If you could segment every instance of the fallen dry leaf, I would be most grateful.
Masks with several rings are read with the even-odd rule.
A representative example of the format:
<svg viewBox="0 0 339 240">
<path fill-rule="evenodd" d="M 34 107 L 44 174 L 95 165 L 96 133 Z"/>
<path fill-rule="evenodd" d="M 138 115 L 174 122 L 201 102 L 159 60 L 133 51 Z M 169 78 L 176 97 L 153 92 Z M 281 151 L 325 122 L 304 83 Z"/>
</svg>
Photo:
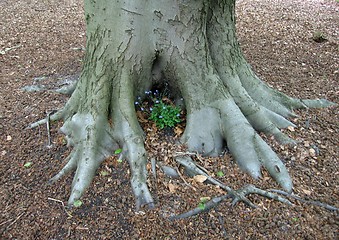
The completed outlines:
<svg viewBox="0 0 339 240">
<path fill-rule="evenodd" d="M 192 178 L 197 182 L 202 183 L 205 181 L 206 181 L 207 177 L 203 175 L 196 175 Z"/>
<path fill-rule="evenodd" d="M 296 129 L 292 126 L 288 126 L 287 128 L 289 131 L 294 132 L 295 130 Z"/>
<path fill-rule="evenodd" d="M 306 195 L 310 195 L 311 193 L 311 191 L 310 190 L 302 189 L 302 190 Z"/>
<path fill-rule="evenodd" d="M 168 184 L 168 188 L 171 193 L 175 193 L 177 188 L 178 188 L 178 186 L 174 184 L 170 183 Z"/>
<path fill-rule="evenodd" d="M 138 120 L 143 123 L 149 122 L 148 121 L 148 120 L 144 118 L 144 114 L 140 111 L 135 112 L 137 113 Z"/>
<path fill-rule="evenodd" d="M 184 129 L 180 127 L 176 126 L 178 127 L 175 127 L 174 131 L 175 135 L 180 136 L 184 131 Z"/>
</svg>

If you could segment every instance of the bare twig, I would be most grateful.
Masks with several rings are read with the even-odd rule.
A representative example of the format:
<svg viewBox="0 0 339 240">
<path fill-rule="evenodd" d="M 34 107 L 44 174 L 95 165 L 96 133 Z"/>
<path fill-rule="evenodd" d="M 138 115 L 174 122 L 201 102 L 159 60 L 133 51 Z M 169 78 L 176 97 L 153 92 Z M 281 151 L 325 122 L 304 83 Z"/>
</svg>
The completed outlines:
<svg viewBox="0 0 339 240">
<path fill-rule="evenodd" d="M 51 147 L 51 141 L 50 126 L 50 114 L 53 112 L 48 112 L 46 118 L 46 122 L 47 134 L 48 138 L 47 147 Z"/>
<path fill-rule="evenodd" d="M 189 156 L 177 156 L 175 159 L 176 161 L 188 170 L 194 175 L 202 175 L 206 177 L 209 182 L 220 187 L 225 190 L 228 194 L 220 197 L 216 197 L 204 204 L 204 207 L 198 207 L 185 213 L 177 215 L 170 217 L 170 220 L 180 219 L 190 217 L 195 215 L 209 210 L 215 207 L 222 201 L 228 198 L 232 198 L 232 205 L 234 205 L 238 202 L 241 201 L 245 203 L 251 207 L 256 208 L 256 205 L 246 198 L 247 195 L 252 194 L 256 194 L 279 201 L 288 205 L 293 205 L 290 201 L 274 193 L 264 190 L 258 188 L 253 185 L 247 185 L 242 188 L 238 190 L 234 190 L 218 180 L 212 177 L 206 172 L 204 168 L 202 168 L 195 163 Z"/>
<path fill-rule="evenodd" d="M 228 186 L 224 184 L 218 180 L 212 177 L 194 163 L 194 162 L 190 157 L 186 156 L 187 157 L 179 157 L 175 158 L 176 161 L 187 169 L 192 172 L 196 175 L 202 175 L 207 177 L 207 180 L 213 184 L 218 186 L 226 191 L 233 196 L 236 201 L 240 200 L 244 202 L 248 205 L 254 208 L 257 207 L 243 195 L 238 194 L 237 191 L 234 190 Z"/>
<path fill-rule="evenodd" d="M 57 110 L 53 110 L 49 112 L 48 111 L 46 118 L 47 136 L 48 134 L 48 143 L 47 147 L 51 147 L 51 141 L 50 126 L 50 119 L 51 115 L 57 112 Z"/>
<path fill-rule="evenodd" d="M 24 211 L 23 213 L 22 213 L 13 221 L 7 226 L 3 232 L 5 232 L 9 227 L 10 229 L 10 225 L 11 226 L 21 218 L 25 213 Z M 7 221 L 0 224 L 2 225 L 10 221 L 12 220 Z"/>
<path fill-rule="evenodd" d="M 192 186 L 192 185 L 187 182 L 180 172 L 178 168 L 177 167 L 177 171 L 179 176 L 183 181 L 184 183 L 195 191 L 196 191 L 196 188 Z"/>
<path fill-rule="evenodd" d="M 61 203 L 62 206 L 64 210 L 69 217 L 70 218 L 72 218 L 72 215 L 67 211 L 65 206 L 63 202 L 60 200 L 59 200 L 52 198 L 48 197 L 48 201 L 49 200 Z"/>
</svg>

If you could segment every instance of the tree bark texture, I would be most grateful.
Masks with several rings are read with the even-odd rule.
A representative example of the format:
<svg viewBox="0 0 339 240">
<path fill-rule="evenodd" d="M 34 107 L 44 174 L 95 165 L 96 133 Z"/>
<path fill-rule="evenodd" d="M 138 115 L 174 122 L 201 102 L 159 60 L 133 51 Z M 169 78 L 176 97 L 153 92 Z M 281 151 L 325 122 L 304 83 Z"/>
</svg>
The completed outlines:
<svg viewBox="0 0 339 240">
<path fill-rule="evenodd" d="M 144 147 L 143 132 L 136 117 L 134 102 L 137 96 L 142 96 L 156 84 L 164 82 L 168 83 L 173 96 L 184 99 L 187 115 L 187 125 L 181 141 L 186 143 L 191 151 L 197 151 L 207 155 L 218 155 L 223 149 L 225 143 L 241 168 L 255 178 L 261 177 L 261 166 L 265 167 L 276 181 L 287 191 L 292 191 L 292 181 L 283 163 L 257 133 L 259 131 L 273 135 L 284 144 L 294 142 L 278 130 L 292 124 L 285 117 L 294 116 L 293 109 L 298 108 L 327 106 L 329 103 L 324 100 L 300 100 L 289 97 L 270 88 L 255 75 L 243 56 L 236 37 L 234 0 L 146 0 L 141 1 L 125 0 L 85 0 L 85 16 L 87 28 L 87 39 L 86 54 L 82 74 L 75 90 L 65 107 L 51 117 L 55 120 L 62 118 L 65 122 L 62 128 L 73 151 L 67 160 L 67 165 L 50 181 L 54 182 L 69 171 L 76 170 L 69 200 L 69 205 L 79 199 L 92 180 L 96 170 L 104 159 L 112 154 L 113 150 L 122 147 L 124 156 L 128 159 L 131 170 L 131 183 L 138 207 L 145 205 L 153 206 L 153 200 L 146 183 L 147 175 L 146 167 L 147 157 Z"/>
</svg>

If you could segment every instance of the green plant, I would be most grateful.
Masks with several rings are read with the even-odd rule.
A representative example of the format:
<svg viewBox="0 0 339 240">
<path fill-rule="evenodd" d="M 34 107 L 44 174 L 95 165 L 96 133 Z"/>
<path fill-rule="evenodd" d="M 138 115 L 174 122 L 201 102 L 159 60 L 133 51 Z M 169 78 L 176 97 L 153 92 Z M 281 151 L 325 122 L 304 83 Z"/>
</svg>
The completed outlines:
<svg viewBox="0 0 339 240">
<path fill-rule="evenodd" d="M 181 122 L 180 115 L 180 108 L 177 107 L 169 104 L 164 103 L 162 100 L 157 100 L 151 109 L 150 108 L 151 112 L 149 119 L 155 122 L 157 127 L 161 129 L 165 128 L 166 127 L 174 127 L 176 124 Z"/>
<path fill-rule="evenodd" d="M 101 171 L 100 172 L 100 176 L 108 176 L 109 174 L 109 172 L 104 170 L 103 170 Z"/>
<path fill-rule="evenodd" d="M 122 149 L 120 148 L 116 150 L 115 150 L 114 154 L 118 154 L 122 153 Z M 117 160 L 117 162 L 122 163 L 122 156 L 121 154 Z"/>
<path fill-rule="evenodd" d="M 81 207 L 82 203 L 83 204 L 81 200 L 78 200 L 74 201 L 73 205 L 76 207 Z"/>
<path fill-rule="evenodd" d="M 198 207 L 202 210 L 204 210 L 206 206 L 206 204 L 205 206 L 206 202 L 210 200 L 210 197 L 202 197 L 201 196 L 200 201 L 198 205 Z"/>
<path fill-rule="evenodd" d="M 216 173 L 218 177 L 223 177 L 224 175 L 223 171 L 219 171 Z"/>
<path fill-rule="evenodd" d="M 24 167 L 29 168 L 31 167 L 33 163 L 31 162 L 26 162 L 24 165 Z"/>
</svg>

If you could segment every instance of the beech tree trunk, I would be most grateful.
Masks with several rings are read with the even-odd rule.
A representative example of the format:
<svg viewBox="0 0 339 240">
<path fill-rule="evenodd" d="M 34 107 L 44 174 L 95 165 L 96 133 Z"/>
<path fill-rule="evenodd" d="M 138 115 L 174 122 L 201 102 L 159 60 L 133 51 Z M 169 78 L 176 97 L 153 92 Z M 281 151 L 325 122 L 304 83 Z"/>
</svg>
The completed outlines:
<svg viewBox="0 0 339 240">
<path fill-rule="evenodd" d="M 82 74 L 75 90 L 65 107 L 52 116 L 52 120 L 64 119 L 63 131 L 73 151 L 67 160 L 67 164 L 51 181 L 55 181 L 71 170 L 76 170 L 69 200 L 69 205 L 79 198 L 90 184 L 97 169 L 105 158 L 109 156 L 118 148 L 122 148 L 124 156 L 128 159 L 131 170 L 131 183 L 138 207 L 146 204 L 152 206 L 153 200 L 146 183 L 147 175 L 146 167 L 147 154 L 144 148 L 143 132 L 137 120 L 134 103 L 137 96 L 143 97 L 152 86 L 164 82 L 168 83 L 172 95 L 177 98 L 183 98 L 187 113 L 187 125 L 181 141 L 188 145 L 189 150 L 201 152 L 206 155 L 216 155 L 222 152 L 225 143 L 241 168 L 255 178 L 260 177 L 262 165 L 285 190 L 292 191 L 292 182 L 286 168 L 276 155 L 256 132 L 261 131 L 275 136 L 277 140 L 283 143 L 294 142 L 278 130 L 293 124 L 284 118 L 294 115 L 292 110 L 296 108 L 329 106 L 327 100 L 300 100 L 289 97 L 270 88 L 255 75 L 244 58 L 236 38 L 235 19 L 235 0 L 95 0 L 85 0 L 85 15 L 87 30 L 86 54 Z"/>
</svg>

